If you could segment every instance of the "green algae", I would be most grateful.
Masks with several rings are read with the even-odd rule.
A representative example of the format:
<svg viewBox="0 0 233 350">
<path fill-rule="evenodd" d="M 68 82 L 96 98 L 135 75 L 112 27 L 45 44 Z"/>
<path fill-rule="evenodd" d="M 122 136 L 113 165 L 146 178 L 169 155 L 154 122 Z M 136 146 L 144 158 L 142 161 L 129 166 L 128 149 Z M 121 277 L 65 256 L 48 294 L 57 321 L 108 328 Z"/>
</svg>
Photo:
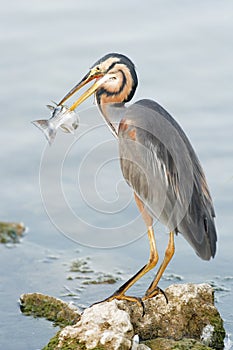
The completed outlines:
<svg viewBox="0 0 233 350">
<path fill-rule="evenodd" d="M 86 348 L 84 344 L 80 344 L 76 339 L 72 339 L 61 346 L 61 348 L 59 345 L 59 350 L 86 350 Z M 57 333 L 42 350 L 54 350 L 58 349 L 59 339 L 59 333 Z"/>
<path fill-rule="evenodd" d="M 146 345 L 152 349 L 150 350 L 162 350 L 160 349 L 167 350 L 211 350 L 211 348 L 202 344 L 202 343 L 193 339 L 188 339 L 177 340 L 161 338 L 157 338 L 155 339 L 154 339 L 143 342 Z"/>
<path fill-rule="evenodd" d="M 224 339 L 226 335 L 226 333 L 223 325 L 223 321 L 218 312 L 217 310 L 216 315 L 210 316 L 210 324 L 214 327 L 214 331 L 212 337 L 212 341 L 210 345 L 214 344 L 214 348 L 217 349 L 223 349 L 224 345 Z"/>
<path fill-rule="evenodd" d="M 67 277 L 67 280 L 73 280 L 75 279 L 82 280 L 81 284 L 84 285 L 90 285 L 109 284 L 113 284 L 117 282 L 120 278 L 112 275 L 113 274 L 109 274 L 101 272 L 96 272 L 91 269 L 90 264 L 90 259 L 91 258 L 87 257 L 85 258 L 77 259 L 72 262 L 69 271 L 73 273 Z M 94 276 L 92 279 L 92 275 Z"/>
<path fill-rule="evenodd" d="M 28 294 L 23 294 L 20 298 L 20 308 L 23 313 L 28 316 L 41 317 L 45 318 L 50 321 L 51 321 L 57 326 L 63 327 L 77 323 L 81 316 L 78 314 L 76 309 L 72 308 L 66 303 L 56 298 L 45 295 L 38 293 L 30 293 Z"/>
<path fill-rule="evenodd" d="M 113 275 L 109 274 L 104 274 L 100 273 L 95 279 L 90 279 L 82 282 L 82 284 L 87 285 L 94 284 L 92 285 L 103 284 L 112 284 L 116 283 L 119 279 L 118 277 L 114 277 Z"/>
<path fill-rule="evenodd" d="M 83 259 L 82 257 L 82 259 L 78 259 L 72 262 L 70 269 L 70 272 L 83 273 L 81 274 L 87 273 L 91 273 L 95 272 L 90 268 L 88 261 L 90 258 Z"/>
<path fill-rule="evenodd" d="M 49 342 L 42 350 L 55 350 L 57 348 L 59 341 L 59 333 L 61 332 L 58 332 L 55 336 L 51 338 Z"/>
<path fill-rule="evenodd" d="M 5 222 L 0 222 L 0 243 L 6 244 L 7 243 L 19 243 L 22 236 L 25 230 L 25 226 L 21 223 Z"/>
<path fill-rule="evenodd" d="M 61 344 L 63 345 L 59 344 L 59 341 L 60 330 L 49 342 L 42 350 L 83 350 L 87 350 L 85 344 L 81 343 L 76 339 L 71 339 L 63 344 Z M 94 350 L 105 350 L 107 349 L 101 346 L 98 346 L 93 349 Z M 58 343 L 59 345 L 59 349 L 58 347 Z"/>
</svg>

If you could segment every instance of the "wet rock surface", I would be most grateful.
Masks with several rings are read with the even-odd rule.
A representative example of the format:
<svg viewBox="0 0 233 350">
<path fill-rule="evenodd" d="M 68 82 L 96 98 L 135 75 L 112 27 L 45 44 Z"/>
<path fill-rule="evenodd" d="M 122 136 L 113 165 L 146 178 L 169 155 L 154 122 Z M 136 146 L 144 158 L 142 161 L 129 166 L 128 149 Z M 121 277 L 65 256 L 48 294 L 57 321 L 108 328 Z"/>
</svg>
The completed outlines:
<svg viewBox="0 0 233 350">
<path fill-rule="evenodd" d="M 50 321 L 52 321 L 55 326 L 66 327 L 64 326 L 76 324 L 81 317 L 80 312 L 77 308 L 62 301 L 62 300 L 49 296 L 38 293 L 29 293 L 21 295 L 20 300 L 20 309 L 25 315 L 37 317 L 41 317 L 45 318 Z"/>
<path fill-rule="evenodd" d="M 10 243 L 19 243 L 22 236 L 26 229 L 23 223 L 5 222 L 0 222 L 0 243 L 5 243 L 3 244 Z"/>
<path fill-rule="evenodd" d="M 92 268 L 91 264 L 91 260 L 90 257 L 85 257 L 87 258 L 82 258 L 74 260 L 71 265 L 69 271 L 69 276 L 66 278 L 69 280 L 74 280 L 76 279 L 82 282 L 79 283 L 83 286 L 88 285 L 112 284 L 113 284 L 120 280 L 119 273 L 119 272 L 114 274 L 99 272 L 101 271 L 96 271 Z"/>
<path fill-rule="evenodd" d="M 131 349 L 136 350 L 149 349 L 153 350 L 158 349 L 198 349 L 202 350 L 211 348 L 216 349 L 223 349 L 223 344 L 225 333 L 222 320 L 214 304 L 213 288 L 206 284 L 176 284 L 168 287 L 165 291 L 169 301 L 168 304 L 162 293 L 154 298 L 145 301 L 145 316 L 142 315 L 142 309 L 138 304 L 125 301 L 121 301 L 103 302 L 92 306 L 84 311 L 77 323 L 63 328 L 49 343 L 43 350 L 61 349 L 65 350 L 72 349 L 93 349 L 124 350 Z M 138 341 L 134 341 L 137 337 Z"/>
</svg>

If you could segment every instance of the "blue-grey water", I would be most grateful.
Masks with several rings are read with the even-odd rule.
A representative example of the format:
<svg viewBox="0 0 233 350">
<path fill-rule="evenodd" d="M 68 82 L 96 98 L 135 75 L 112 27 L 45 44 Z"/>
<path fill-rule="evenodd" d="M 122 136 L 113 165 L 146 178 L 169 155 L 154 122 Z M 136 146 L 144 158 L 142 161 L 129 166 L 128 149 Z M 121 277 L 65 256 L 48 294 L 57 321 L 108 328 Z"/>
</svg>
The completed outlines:
<svg viewBox="0 0 233 350">
<path fill-rule="evenodd" d="M 176 0 L 138 2 L 124 1 L 83 1 L 69 0 L 48 1 L 1 1 L 0 22 L 0 96 L 1 116 L 0 139 L 0 187 L 1 191 L 0 212 L 0 221 L 22 221 L 29 228 L 20 245 L 0 245 L 0 349 L 14 350 L 41 349 L 57 331 L 49 322 L 21 315 L 18 305 L 19 295 L 28 292 L 39 292 L 71 300 L 66 295 L 71 291 L 75 293 L 74 303 L 86 306 L 95 301 L 105 298 L 116 289 L 118 285 L 83 286 L 79 279 L 68 280 L 71 262 L 78 258 L 87 258 L 94 275 L 101 272 L 118 275 L 124 280 L 134 273 L 146 262 L 148 255 L 148 244 L 144 226 L 132 198 L 132 193 L 123 180 L 119 167 L 116 141 L 104 124 L 91 98 L 80 107 L 80 126 L 74 135 L 58 134 L 53 146 L 49 148 L 42 133 L 29 122 L 35 119 L 48 118 L 50 112 L 44 107 L 52 100 L 59 101 L 74 84 L 78 82 L 96 60 L 108 52 L 119 52 L 128 55 L 136 64 L 140 83 L 134 100 L 145 97 L 155 99 L 167 109 L 183 127 L 194 146 L 204 167 L 216 209 L 218 234 L 218 251 L 214 260 L 205 262 L 198 258 L 192 249 L 180 235 L 176 240 L 176 254 L 160 284 L 163 288 L 178 281 L 184 282 L 211 283 L 215 288 L 216 304 L 223 318 L 227 334 L 226 349 L 232 348 L 233 318 L 233 283 L 232 260 L 233 238 L 233 67 L 233 2 L 226 0 L 208 0 L 204 1 Z M 158 247 L 161 256 L 166 245 L 167 237 L 166 229 L 156 222 L 155 228 Z M 150 273 L 132 289 L 135 294 L 143 294 L 154 274 Z"/>
</svg>

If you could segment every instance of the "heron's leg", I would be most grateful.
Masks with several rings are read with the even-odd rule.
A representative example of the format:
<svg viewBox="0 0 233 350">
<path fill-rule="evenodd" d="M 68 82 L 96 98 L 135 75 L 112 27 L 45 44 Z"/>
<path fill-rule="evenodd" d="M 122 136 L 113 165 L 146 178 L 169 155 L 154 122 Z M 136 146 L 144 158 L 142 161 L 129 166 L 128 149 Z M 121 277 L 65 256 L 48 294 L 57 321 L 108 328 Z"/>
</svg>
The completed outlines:
<svg viewBox="0 0 233 350">
<path fill-rule="evenodd" d="M 114 299 L 123 300 L 135 301 L 141 304 L 142 304 L 140 298 L 138 298 L 130 296 L 126 296 L 125 293 L 130 287 L 149 271 L 153 268 L 154 268 L 158 261 L 158 254 L 155 241 L 153 227 L 152 228 L 153 220 L 152 218 L 146 210 L 144 205 L 142 201 L 140 200 L 136 194 L 135 195 L 135 200 L 141 213 L 144 220 L 147 226 L 149 242 L 150 246 L 150 254 L 148 263 L 141 268 L 138 272 L 125 283 L 112 295 L 108 298 L 107 297 L 106 301 L 110 301 Z"/>
<path fill-rule="evenodd" d="M 153 297 L 158 294 L 159 290 L 160 291 L 158 287 L 157 288 L 158 283 L 162 276 L 166 268 L 173 256 L 175 251 L 174 238 L 174 233 L 172 230 L 170 233 L 168 245 L 166 249 L 164 259 L 154 279 L 149 287 L 146 292 L 144 298 L 143 296 L 143 300 Z"/>
</svg>

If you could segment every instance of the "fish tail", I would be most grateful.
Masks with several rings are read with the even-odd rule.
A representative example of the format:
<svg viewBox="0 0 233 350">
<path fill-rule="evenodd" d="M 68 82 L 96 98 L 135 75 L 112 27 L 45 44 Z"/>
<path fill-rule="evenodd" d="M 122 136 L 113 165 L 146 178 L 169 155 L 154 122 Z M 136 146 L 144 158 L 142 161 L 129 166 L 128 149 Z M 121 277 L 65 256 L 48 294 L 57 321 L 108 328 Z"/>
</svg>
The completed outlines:
<svg viewBox="0 0 233 350">
<path fill-rule="evenodd" d="M 34 120 L 36 121 L 32 121 L 32 125 L 33 124 L 41 130 L 44 134 L 50 145 L 51 145 L 55 138 L 57 132 L 56 129 L 52 123 L 48 120 Z"/>
</svg>

